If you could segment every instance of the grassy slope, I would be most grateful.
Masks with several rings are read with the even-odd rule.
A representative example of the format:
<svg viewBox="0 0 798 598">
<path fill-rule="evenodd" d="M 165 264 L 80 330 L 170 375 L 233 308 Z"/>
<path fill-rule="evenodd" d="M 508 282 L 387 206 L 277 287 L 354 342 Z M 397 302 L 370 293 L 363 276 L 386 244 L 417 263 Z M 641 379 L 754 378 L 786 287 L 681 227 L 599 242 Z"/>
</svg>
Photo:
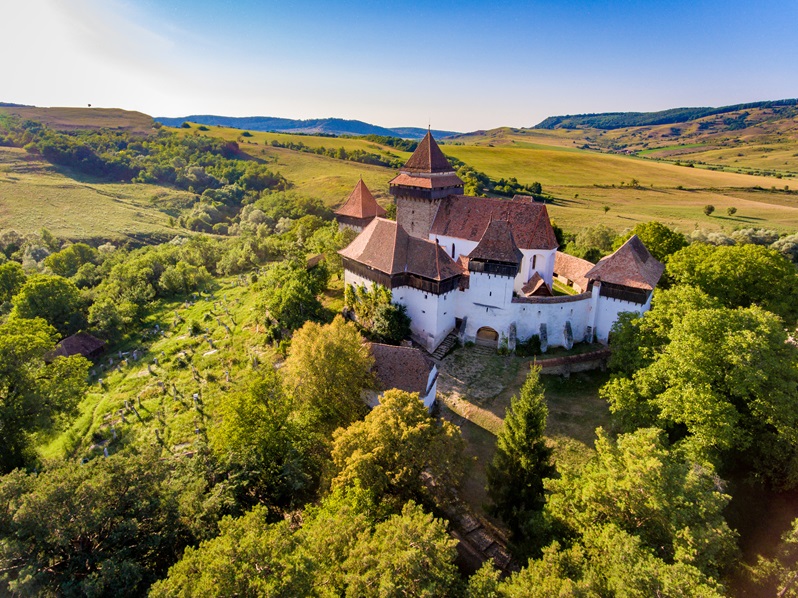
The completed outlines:
<svg viewBox="0 0 798 598">
<path fill-rule="evenodd" d="M 112 239 L 116 240 L 152 238 L 167 239 L 179 231 L 168 226 L 168 215 L 158 209 L 171 200 L 188 194 L 154 185 L 136 184 L 119 184 L 80 180 L 72 177 L 42 160 L 28 155 L 24 150 L 13 148 L 0 148 L 0 229 L 14 229 L 23 234 L 35 232 L 45 227 L 58 236 L 73 239 Z"/>
<path fill-rule="evenodd" d="M 139 350 L 141 357 L 117 371 L 99 371 L 99 363 L 89 392 L 80 406 L 80 413 L 68 429 L 41 444 L 40 451 L 45 458 L 79 458 L 99 454 L 104 444 L 112 453 L 123 444 L 134 440 L 154 442 L 157 428 L 167 450 L 177 452 L 185 450 L 196 439 L 195 425 L 204 431 L 212 422 L 219 402 L 252 365 L 252 357 L 257 356 L 260 363 L 269 364 L 274 357 L 271 349 L 264 345 L 262 325 L 258 325 L 257 295 L 248 287 L 245 278 L 220 280 L 216 290 L 188 303 L 181 301 L 160 303 L 131 339 L 112 346 L 101 362 L 107 366 L 110 357 L 116 367 L 120 361 L 118 351 L 130 352 L 135 348 Z M 126 400 L 135 405 L 143 422 L 130 410 L 122 423 L 118 411 L 124 408 Z M 188 335 L 192 320 L 208 331 L 196 336 Z M 202 405 L 196 410 L 192 398 L 194 393 L 200 393 Z M 191 364 L 198 370 L 200 381 L 193 377 Z M 231 383 L 226 382 L 224 370 L 230 371 Z M 173 399 L 173 383 L 181 396 Z M 156 323 L 165 335 L 153 333 Z M 113 439 L 111 425 L 117 430 L 117 440 Z M 99 386 L 98 377 L 103 377 L 104 387 Z M 181 365 L 181 354 L 185 356 L 186 365 Z M 222 324 L 229 326 L 229 335 Z M 213 346 L 205 339 L 206 333 Z M 158 385 L 164 383 L 165 391 Z"/>
<path fill-rule="evenodd" d="M 711 229 L 762 226 L 786 232 L 798 230 L 798 193 L 754 191 L 754 185 L 769 189 L 773 184 L 781 182 L 771 177 L 762 177 L 684 167 L 623 156 L 597 153 L 562 147 L 540 148 L 539 144 L 518 147 L 509 138 L 503 144 L 481 141 L 479 145 L 444 145 L 443 151 L 495 177 L 515 177 L 522 183 L 541 182 L 545 191 L 557 198 L 549 208 L 551 216 L 562 226 L 569 230 L 577 230 L 600 222 L 619 231 L 632 227 L 638 223 L 655 219 L 686 232 L 696 227 Z M 713 204 L 717 210 L 711 218 L 703 215 L 703 206 Z M 728 207 L 738 208 L 734 217 L 725 214 Z M 634 177 L 640 185 L 634 188 L 627 186 Z M 609 205 L 610 211 L 605 213 L 603 207 Z"/>
<path fill-rule="evenodd" d="M 81 129 L 89 129 L 106 128 L 137 133 L 146 133 L 151 131 L 154 122 L 153 118 L 143 113 L 119 109 L 97 108 L 76 108 L 72 107 L 58 108 L 16 107 L 0 107 L 0 114 L 11 114 L 22 118 L 42 122 L 54 129 L 66 131 Z"/>
<path fill-rule="evenodd" d="M 344 148 L 348 151 L 359 149 L 367 152 L 379 154 L 389 159 L 396 158 L 407 159 L 411 154 L 363 140 L 274 133 L 252 132 L 252 137 L 242 137 L 240 130 L 221 127 L 209 127 L 207 134 L 220 137 L 227 140 L 237 140 L 243 152 L 257 159 L 271 163 L 273 168 L 281 172 L 294 185 L 293 189 L 305 195 L 321 198 L 327 206 L 337 206 L 343 203 L 361 176 L 379 202 L 386 206 L 391 200 L 388 190 L 388 181 L 397 174 L 392 169 L 369 165 L 271 146 L 270 141 L 276 140 L 282 143 L 302 143 L 309 147 Z M 188 133 L 187 129 L 171 129 L 175 131 Z"/>
</svg>

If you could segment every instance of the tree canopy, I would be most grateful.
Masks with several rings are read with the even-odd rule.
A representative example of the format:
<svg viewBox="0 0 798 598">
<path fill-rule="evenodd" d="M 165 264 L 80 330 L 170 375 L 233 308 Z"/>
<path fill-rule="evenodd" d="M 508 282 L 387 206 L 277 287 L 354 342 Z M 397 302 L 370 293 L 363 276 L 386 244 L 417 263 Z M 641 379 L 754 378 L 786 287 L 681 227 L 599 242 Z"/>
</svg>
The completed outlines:
<svg viewBox="0 0 798 598">
<path fill-rule="evenodd" d="M 333 481 L 334 487 L 358 484 L 377 498 L 403 501 L 410 499 L 420 500 L 428 497 L 429 491 L 423 477 L 429 474 L 439 488 L 446 490 L 456 486 L 463 472 L 463 443 L 458 429 L 446 421 L 437 422 L 429 414 L 417 394 L 393 389 L 384 393 L 379 404 L 363 419 L 335 432 L 332 456 L 336 471 Z"/>
<path fill-rule="evenodd" d="M 77 356 L 67 358 L 59 357 L 48 363 L 44 357 L 55 348 L 56 331 L 42 319 L 24 320 L 12 317 L 0 324 L 0 436 L 4 440 L 0 444 L 0 474 L 21 466 L 33 459 L 30 448 L 31 434 L 50 429 L 64 417 L 73 414 L 86 389 L 86 379 L 90 363 L 85 358 Z"/>
<path fill-rule="evenodd" d="M 337 316 L 331 324 L 324 325 L 308 322 L 294 334 L 290 351 L 283 370 L 288 390 L 313 421 L 330 432 L 340 426 L 345 426 L 366 414 L 367 408 L 361 393 L 375 384 L 372 372 L 373 357 L 354 325 L 345 321 L 341 316 Z"/>
<path fill-rule="evenodd" d="M 84 304 L 78 288 L 69 280 L 60 276 L 44 275 L 33 275 L 27 279 L 17 294 L 13 297 L 13 313 L 15 317 L 28 319 L 42 318 L 55 328 L 63 336 L 67 336 L 76 332 L 85 326 L 86 320 L 84 312 Z"/>
<path fill-rule="evenodd" d="M 668 262 L 666 271 L 676 284 L 696 286 L 709 295 L 718 298 L 725 307 L 748 307 L 756 304 L 782 317 L 789 323 L 794 323 L 798 317 L 798 272 L 792 263 L 777 251 L 753 244 L 722 246 L 694 243 L 672 255 Z"/>
<path fill-rule="evenodd" d="M 728 526 L 722 513 L 730 498 L 723 491 L 712 467 L 688 461 L 667 447 L 664 431 L 654 428 L 642 428 L 632 433 L 620 435 L 615 442 L 600 429 L 595 445 L 596 453 L 581 471 L 567 468 L 561 471 L 561 478 L 548 480 L 545 485 L 551 493 L 546 511 L 562 525 L 584 536 L 607 524 L 639 539 L 640 544 L 664 562 L 690 565 L 710 576 L 716 576 L 728 566 L 735 551 L 735 535 Z"/>
</svg>

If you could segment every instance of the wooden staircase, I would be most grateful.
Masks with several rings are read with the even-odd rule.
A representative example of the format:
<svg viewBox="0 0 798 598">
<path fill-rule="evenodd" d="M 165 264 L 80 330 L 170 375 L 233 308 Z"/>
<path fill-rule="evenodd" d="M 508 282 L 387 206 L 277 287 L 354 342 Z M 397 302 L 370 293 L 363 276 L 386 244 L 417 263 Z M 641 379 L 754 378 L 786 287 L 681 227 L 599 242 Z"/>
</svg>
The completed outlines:
<svg viewBox="0 0 798 598">
<path fill-rule="evenodd" d="M 453 331 L 448 334 L 431 355 L 434 360 L 439 362 L 459 343 L 457 334 Z"/>
</svg>

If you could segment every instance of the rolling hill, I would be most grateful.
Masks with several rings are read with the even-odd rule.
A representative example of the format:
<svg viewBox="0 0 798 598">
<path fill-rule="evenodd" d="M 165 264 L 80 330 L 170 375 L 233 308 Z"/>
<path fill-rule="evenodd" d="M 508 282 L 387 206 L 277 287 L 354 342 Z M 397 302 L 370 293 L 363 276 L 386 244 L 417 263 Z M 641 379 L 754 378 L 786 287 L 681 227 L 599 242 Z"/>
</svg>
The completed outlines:
<svg viewBox="0 0 798 598">
<path fill-rule="evenodd" d="M 356 120 L 332 118 L 301 120 L 260 116 L 246 117 L 233 117 L 210 115 L 191 115 L 183 117 L 156 117 L 157 121 L 167 126 L 178 127 L 184 122 L 188 122 L 211 126 L 219 126 L 254 131 L 277 132 L 316 135 L 370 135 L 393 136 L 415 139 L 421 139 L 426 133 L 427 129 L 412 127 L 386 128 Z M 459 134 L 453 131 L 433 130 L 433 134 L 437 139 Z"/>
</svg>

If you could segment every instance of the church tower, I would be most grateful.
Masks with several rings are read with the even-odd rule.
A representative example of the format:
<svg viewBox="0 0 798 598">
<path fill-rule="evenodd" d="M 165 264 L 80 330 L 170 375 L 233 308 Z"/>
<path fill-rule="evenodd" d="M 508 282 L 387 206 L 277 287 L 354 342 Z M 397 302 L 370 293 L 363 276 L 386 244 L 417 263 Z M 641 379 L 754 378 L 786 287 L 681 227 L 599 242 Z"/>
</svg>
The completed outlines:
<svg viewBox="0 0 798 598">
<path fill-rule="evenodd" d="M 463 194 L 464 184 L 442 152 L 429 131 L 408 161 L 400 170 L 400 174 L 390 181 L 390 193 L 394 196 L 397 209 L 397 221 L 410 235 L 427 240 L 438 209 L 439 201 L 447 196 Z"/>
</svg>

